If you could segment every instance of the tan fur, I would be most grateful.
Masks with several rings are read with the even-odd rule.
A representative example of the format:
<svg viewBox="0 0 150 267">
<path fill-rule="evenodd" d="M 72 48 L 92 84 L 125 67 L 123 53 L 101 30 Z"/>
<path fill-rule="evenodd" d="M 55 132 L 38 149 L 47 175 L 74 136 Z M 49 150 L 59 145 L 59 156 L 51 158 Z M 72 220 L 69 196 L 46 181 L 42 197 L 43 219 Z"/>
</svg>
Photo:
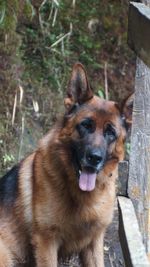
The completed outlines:
<svg viewBox="0 0 150 267">
<path fill-rule="evenodd" d="M 31 247 L 34 255 L 37 267 L 57 267 L 58 254 L 65 255 L 74 252 L 79 252 L 84 267 L 104 267 L 103 252 L 103 239 L 106 228 L 112 220 L 115 196 L 115 182 L 117 175 L 118 162 L 124 158 L 124 149 L 125 131 L 120 122 L 120 116 L 119 111 L 116 107 L 114 102 L 102 100 L 95 96 L 93 96 L 88 84 L 86 74 L 82 66 L 78 63 L 74 69 L 69 87 L 75 86 L 77 76 L 81 75 L 79 82 L 82 80 L 83 92 L 83 97 L 80 96 L 80 102 L 84 101 L 82 109 L 77 112 L 68 115 L 66 122 L 62 121 L 58 122 L 48 134 L 40 141 L 39 146 L 35 152 L 22 161 L 19 169 L 18 190 L 18 195 L 8 215 L 7 210 L 3 207 L 0 208 L 1 217 L 0 222 L 0 267 L 14 267 L 18 261 L 21 267 L 24 262 L 28 262 L 27 257 Z M 110 121 L 116 125 L 118 137 L 116 141 L 111 144 L 108 149 L 111 157 L 105 164 L 102 170 L 97 174 L 96 185 L 95 189 L 90 192 L 83 192 L 79 187 L 74 166 L 70 159 L 71 153 L 69 146 L 71 140 L 79 140 L 79 135 L 76 129 L 76 125 L 86 117 L 93 117 L 96 124 L 96 130 L 91 135 L 89 139 L 93 146 L 102 146 L 102 140 L 103 130 L 106 122 Z M 77 96 L 73 88 L 66 100 L 67 110 L 71 109 L 74 102 L 77 102 Z M 27 267 L 34 265 L 31 262 Z M 103 112 L 102 116 L 100 112 Z"/>
</svg>

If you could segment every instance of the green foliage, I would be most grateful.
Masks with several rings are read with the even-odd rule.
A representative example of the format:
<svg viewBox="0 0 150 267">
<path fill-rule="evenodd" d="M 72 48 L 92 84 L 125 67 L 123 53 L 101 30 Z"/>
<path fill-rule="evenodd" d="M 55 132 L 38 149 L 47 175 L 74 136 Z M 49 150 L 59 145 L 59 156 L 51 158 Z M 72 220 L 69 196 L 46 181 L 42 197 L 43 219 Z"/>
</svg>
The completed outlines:
<svg viewBox="0 0 150 267">
<path fill-rule="evenodd" d="M 3 157 L 3 162 L 4 166 L 13 162 L 15 158 L 14 157 L 12 154 L 5 154 Z"/>
<path fill-rule="evenodd" d="M 126 142 L 125 147 L 125 148 L 127 155 L 130 155 L 131 147 L 131 143 L 130 142 Z"/>
<path fill-rule="evenodd" d="M 48 1 L 46 1 L 45 4 L 40 7 L 39 22 L 38 27 L 34 28 L 29 25 L 22 34 L 23 34 L 23 43 L 21 49 L 24 54 L 23 59 L 26 65 L 26 71 L 25 75 L 26 78 L 32 76 L 34 73 L 32 81 L 34 80 L 34 78 L 40 82 L 43 82 L 50 85 L 52 90 L 56 90 L 62 93 L 64 85 L 66 75 L 68 71 L 68 67 L 66 63 L 67 58 L 70 56 L 71 52 L 69 46 L 70 46 L 69 41 L 70 33 L 64 37 L 66 33 L 62 28 L 61 24 L 60 22 L 58 26 L 54 25 L 54 14 L 59 7 L 54 6 Z M 49 14 L 52 12 L 53 13 L 53 17 Z"/>
<path fill-rule="evenodd" d="M 25 78 L 32 77 L 32 83 L 34 79 L 49 85 L 52 90 L 57 90 L 62 93 L 72 62 L 79 61 L 86 65 L 88 69 L 90 65 L 95 71 L 102 67 L 105 58 L 103 55 L 103 50 L 110 54 L 109 64 L 113 65 L 117 54 L 122 46 L 122 42 L 126 42 L 125 37 L 122 33 L 125 30 L 126 22 L 122 23 L 120 18 L 121 6 L 117 1 L 113 3 L 108 0 L 107 5 L 104 1 L 94 0 L 76 2 L 74 9 L 72 6 L 72 1 L 64 0 L 57 2 L 48 0 L 43 2 L 39 8 L 39 15 L 37 18 L 38 23 L 33 25 L 32 23 L 27 25 L 22 32 L 23 41 L 21 49 L 26 68 Z"/>
<path fill-rule="evenodd" d="M 0 3 L 0 25 L 3 23 L 6 11 L 6 5 L 4 1 Z"/>
<path fill-rule="evenodd" d="M 28 0 L 23 1 L 23 2 L 19 0 L 1 0 L 0 5 L 0 29 L 7 33 L 15 31 L 17 26 L 19 13 L 21 5 L 23 5 L 23 13 L 26 18 L 30 19 L 30 18 L 32 19 L 34 15 L 35 14 L 34 9 L 30 1 Z"/>
<path fill-rule="evenodd" d="M 33 16 L 34 18 L 35 12 L 35 11 L 32 4 L 31 4 L 30 0 L 26 0 L 24 5 L 23 12 L 24 16 L 30 20 L 32 20 Z"/>
<path fill-rule="evenodd" d="M 105 99 L 105 95 L 104 90 L 101 86 L 100 88 L 99 86 L 98 91 L 97 93 L 100 98 Z"/>
<path fill-rule="evenodd" d="M 7 33 L 16 29 L 17 17 L 18 13 L 19 1 L 17 0 L 12 1 L 10 0 L 4 1 L 6 0 L 2 0 L 1 4 L 0 5 L 1 14 L 0 15 L 0 25 L 1 29 L 2 29 Z"/>
</svg>

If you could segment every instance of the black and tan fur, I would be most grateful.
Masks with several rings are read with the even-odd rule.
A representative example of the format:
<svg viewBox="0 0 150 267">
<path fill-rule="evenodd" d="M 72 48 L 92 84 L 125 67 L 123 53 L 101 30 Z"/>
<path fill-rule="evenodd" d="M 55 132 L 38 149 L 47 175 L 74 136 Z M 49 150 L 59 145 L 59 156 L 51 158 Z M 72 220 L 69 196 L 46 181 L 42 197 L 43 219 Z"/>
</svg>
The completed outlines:
<svg viewBox="0 0 150 267">
<path fill-rule="evenodd" d="M 110 223 L 112 219 L 115 196 L 115 182 L 117 174 L 117 169 L 119 161 L 123 160 L 124 154 L 124 144 L 126 132 L 125 125 L 131 123 L 131 112 L 128 112 L 128 108 L 129 98 L 124 105 L 124 108 L 120 108 L 115 102 L 103 100 L 94 95 L 90 87 L 86 73 L 82 65 L 78 63 L 74 65 L 65 100 L 66 111 L 64 116 L 40 142 L 37 150 L 22 161 L 0 180 L 0 267 L 21 267 L 25 266 L 50 267 L 57 267 L 57 259 L 59 254 L 69 254 L 73 252 L 79 252 L 84 267 L 103 267 L 103 239 L 106 228 Z"/>
</svg>

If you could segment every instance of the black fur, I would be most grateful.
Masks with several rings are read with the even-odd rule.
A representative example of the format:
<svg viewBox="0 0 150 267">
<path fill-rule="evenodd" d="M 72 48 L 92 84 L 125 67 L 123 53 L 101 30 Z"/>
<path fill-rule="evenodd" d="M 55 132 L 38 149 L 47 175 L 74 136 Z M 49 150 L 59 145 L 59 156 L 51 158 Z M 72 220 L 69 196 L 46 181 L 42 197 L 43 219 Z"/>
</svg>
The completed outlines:
<svg viewBox="0 0 150 267">
<path fill-rule="evenodd" d="M 11 206 L 14 202 L 17 196 L 18 192 L 18 181 L 19 165 L 16 165 L 5 175 L 0 179 L 0 204 L 6 205 L 7 206 Z"/>
</svg>

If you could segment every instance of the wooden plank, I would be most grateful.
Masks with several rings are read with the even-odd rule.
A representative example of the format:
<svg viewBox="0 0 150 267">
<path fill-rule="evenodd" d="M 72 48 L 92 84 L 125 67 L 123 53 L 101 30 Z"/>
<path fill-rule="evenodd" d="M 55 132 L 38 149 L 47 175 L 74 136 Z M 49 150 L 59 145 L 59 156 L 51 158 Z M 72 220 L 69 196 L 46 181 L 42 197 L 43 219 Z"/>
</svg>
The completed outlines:
<svg viewBox="0 0 150 267">
<path fill-rule="evenodd" d="M 144 62 L 149 66 L 150 66 L 150 8 L 144 4 L 142 3 L 130 2 L 129 11 L 128 33 L 128 43 L 129 45 Z"/>
<path fill-rule="evenodd" d="M 150 249 L 149 241 L 150 239 L 150 70 L 142 61 L 138 59 L 137 61 L 137 65 L 135 83 L 135 98 L 133 112 L 133 122 L 131 138 L 131 149 L 129 169 L 128 195 L 133 202 L 138 220 L 144 243 L 148 252 Z"/>
<path fill-rule="evenodd" d="M 124 161 L 126 160 L 123 161 L 119 163 L 118 172 L 117 188 L 117 195 L 123 196 L 127 196 L 127 189 L 128 183 L 129 169 L 129 165 L 128 161 Z"/>
<path fill-rule="evenodd" d="M 125 197 L 118 197 L 119 215 L 119 235 L 123 253 L 126 266 L 129 267 L 150 267 L 150 266 L 144 245 L 142 241 L 142 237 L 139 228 L 138 224 L 133 205 L 131 200 Z"/>
</svg>

